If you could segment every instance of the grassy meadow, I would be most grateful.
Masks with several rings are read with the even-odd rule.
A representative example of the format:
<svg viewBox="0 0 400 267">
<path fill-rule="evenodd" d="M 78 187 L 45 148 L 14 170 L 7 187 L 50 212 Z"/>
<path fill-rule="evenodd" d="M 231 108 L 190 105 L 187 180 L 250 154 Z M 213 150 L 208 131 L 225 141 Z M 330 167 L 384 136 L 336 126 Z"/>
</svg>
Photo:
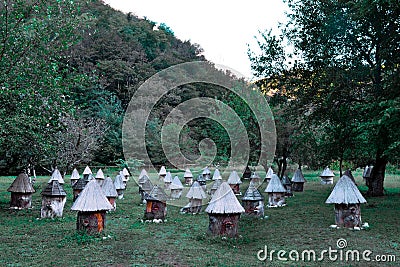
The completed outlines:
<svg viewBox="0 0 400 267">
<path fill-rule="evenodd" d="M 370 228 L 366 230 L 356 231 L 345 229 L 333 229 L 329 227 L 334 221 L 333 205 L 323 204 L 334 186 L 319 184 L 319 172 L 304 171 L 307 181 L 304 192 L 295 193 L 294 197 L 287 199 L 287 206 L 282 208 L 265 209 L 266 218 L 258 219 L 242 216 L 239 225 L 239 237 L 235 239 L 207 236 L 208 216 L 204 212 L 196 215 L 180 214 L 178 206 L 168 205 L 167 222 L 159 224 L 142 222 L 145 207 L 141 205 L 137 186 L 133 179 L 129 180 L 124 200 L 117 200 L 117 211 L 108 213 L 104 234 L 94 237 L 77 234 L 76 229 L 76 212 L 71 211 L 72 201 L 72 190 L 68 175 L 64 187 L 69 195 L 64 210 L 64 217 L 56 219 L 40 219 L 41 191 L 50 177 L 39 177 L 35 185 L 36 192 L 33 196 L 33 209 L 16 211 L 9 209 L 10 194 L 7 189 L 15 177 L 0 177 L 0 266 L 399 266 L 400 258 L 400 176 L 387 175 L 385 185 L 387 196 L 377 198 L 367 198 L 368 203 L 361 206 L 363 222 L 369 222 Z M 336 242 L 340 237 L 347 241 L 347 249 L 370 250 L 374 253 L 370 257 L 377 255 L 396 255 L 397 262 L 385 263 L 381 262 L 329 261 L 327 256 L 323 262 L 301 261 L 279 261 L 276 253 L 272 262 L 268 259 L 264 261 L 257 260 L 257 252 L 267 246 L 269 250 L 301 251 L 314 249 L 317 253 L 330 247 L 337 249 Z M 361 171 L 356 171 L 355 176 L 361 192 L 366 191 L 361 175 Z M 243 194 L 247 187 L 248 180 L 240 187 Z M 187 203 L 184 191 L 182 203 Z M 114 177 L 116 173 L 104 171 Z M 193 171 L 195 177 L 201 170 Z M 181 179 L 184 173 L 178 173 Z M 261 191 L 266 187 L 263 183 Z"/>
</svg>

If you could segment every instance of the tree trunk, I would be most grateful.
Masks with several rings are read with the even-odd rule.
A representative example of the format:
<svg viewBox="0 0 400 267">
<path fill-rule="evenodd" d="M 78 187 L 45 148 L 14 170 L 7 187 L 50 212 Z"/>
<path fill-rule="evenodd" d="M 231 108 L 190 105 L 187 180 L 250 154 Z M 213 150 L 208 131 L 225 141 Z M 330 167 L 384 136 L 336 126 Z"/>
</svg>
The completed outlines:
<svg viewBox="0 0 400 267">
<path fill-rule="evenodd" d="M 370 196 L 383 196 L 384 194 L 384 186 L 383 188 L 384 183 L 386 164 L 387 166 L 388 161 L 386 157 L 382 157 L 378 156 L 376 160 L 375 165 L 370 176 L 370 178 L 367 178 L 366 184 L 368 188 L 367 195 Z"/>
<path fill-rule="evenodd" d="M 343 158 L 341 157 L 339 161 L 340 175 L 340 177 L 342 177 L 342 173 L 343 163 Z"/>
<path fill-rule="evenodd" d="M 282 160 L 282 168 L 281 173 L 279 177 L 280 177 L 281 180 L 285 174 L 287 167 L 287 158 L 285 155 Z"/>
</svg>

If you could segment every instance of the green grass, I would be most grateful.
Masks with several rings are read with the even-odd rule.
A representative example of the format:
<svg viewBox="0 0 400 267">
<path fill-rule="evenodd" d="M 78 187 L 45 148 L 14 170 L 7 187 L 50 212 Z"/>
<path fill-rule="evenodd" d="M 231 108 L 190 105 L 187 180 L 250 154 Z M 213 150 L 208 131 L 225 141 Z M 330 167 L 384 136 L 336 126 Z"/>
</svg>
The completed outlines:
<svg viewBox="0 0 400 267">
<path fill-rule="evenodd" d="M 256 219 L 242 216 L 239 225 L 239 237 L 235 239 L 216 237 L 211 237 L 206 234 L 208 225 L 208 216 L 204 213 L 196 215 L 180 214 L 179 207 L 168 206 L 167 222 L 162 224 L 141 223 L 145 207 L 139 204 L 140 198 L 136 184 L 132 179 L 125 194 L 125 199 L 117 201 L 117 211 L 107 214 L 106 230 L 103 234 L 93 237 L 76 232 L 76 213 L 69 210 L 72 204 L 72 190 L 69 184 L 64 185 L 68 195 L 63 218 L 55 219 L 40 219 L 41 191 L 49 177 L 40 177 L 36 185 L 36 192 L 33 196 L 33 209 L 22 211 L 9 210 L 10 193 L 6 191 L 15 177 L 0 177 L 0 266 L 267 266 L 399 266 L 394 263 L 340 262 L 302 262 L 284 261 L 262 262 L 257 259 L 256 254 L 267 245 L 269 250 L 298 250 L 313 249 L 317 252 L 330 247 L 336 249 L 336 241 L 340 238 L 347 239 L 349 249 L 372 250 L 374 254 L 394 254 L 400 262 L 400 203 L 399 176 L 388 175 L 385 184 L 387 196 L 378 198 L 367 198 L 368 204 L 362 205 L 362 220 L 370 224 L 370 229 L 361 231 L 351 231 L 347 229 L 332 229 L 328 226 L 334 223 L 333 205 L 323 204 L 333 187 L 319 184 L 318 172 L 306 172 L 305 192 L 296 194 L 287 200 L 288 205 L 282 208 L 266 209 L 267 219 Z M 359 171 L 355 174 L 360 190 L 366 192 Z M 247 188 L 248 182 L 244 183 L 241 190 Z"/>
</svg>

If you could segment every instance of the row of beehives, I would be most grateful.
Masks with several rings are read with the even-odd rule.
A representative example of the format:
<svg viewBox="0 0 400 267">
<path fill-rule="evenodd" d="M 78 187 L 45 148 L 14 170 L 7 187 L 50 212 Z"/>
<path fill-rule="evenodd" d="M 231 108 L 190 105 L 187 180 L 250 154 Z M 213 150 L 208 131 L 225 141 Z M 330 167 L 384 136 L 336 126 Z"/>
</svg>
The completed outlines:
<svg viewBox="0 0 400 267">
<path fill-rule="evenodd" d="M 242 181 L 235 183 L 222 182 L 221 177 L 217 175 L 214 184 L 219 184 L 205 210 L 208 214 L 210 219 L 209 230 L 212 234 L 233 236 L 237 234 L 237 226 L 241 213 L 258 216 L 264 216 L 264 198 L 258 189 L 260 181 L 259 176 L 254 173 L 251 176 L 251 182 L 242 199 L 243 208 L 234 194 L 235 187 Z M 115 209 L 115 205 L 100 187 L 102 175 L 96 174 L 97 179 L 90 179 L 90 174 L 85 169 L 83 178 L 79 178 L 73 185 L 74 191 L 81 180 L 86 180 L 87 183 L 77 197 L 71 209 L 78 211 L 77 226 L 78 230 L 84 230 L 90 233 L 102 231 L 104 227 L 106 211 Z M 328 199 L 325 203 L 335 203 L 335 213 L 337 225 L 347 227 L 361 227 L 360 203 L 366 202 L 351 179 L 345 175 L 338 182 Z M 146 204 L 144 219 L 148 220 L 163 221 L 166 215 L 166 207 L 167 197 L 163 189 L 157 185 L 153 186 L 148 192 L 140 181 L 149 181 L 147 173 L 143 170 L 139 178 L 139 191 Z M 48 185 L 42 193 L 43 197 L 42 213 L 54 216 L 61 216 L 63 207 L 65 203 L 65 194 L 59 182 L 62 177 L 57 173 L 53 173 Z M 289 192 L 276 175 L 272 175 L 265 191 L 269 194 L 268 206 L 283 206 L 285 202 L 284 198 Z M 189 204 L 182 208 L 182 212 L 199 213 L 203 205 L 203 200 L 207 198 L 206 194 L 201 184 L 197 180 L 191 186 L 186 196 L 189 200 Z M 12 192 L 11 203 L 15 200 L 14 188 L 23 183 L 25 190 L 25 197 L 34 191 L 26 175 L 20 174 L 8 190 Z M 119 174 L 120 178 L 125 185 L 130 173 L 126 171 L 127 175 Z M 109 180 L 113 185 L 111 178 L 107 177 L 102 184 L 103 189 Z M 54 200 L 49 201 L 49 189 Z M 296 173 L 303 176 L 299 169 Z M 239 176 L 234 172 L 233 176 Z M 29 205 L 19 205 L 23 207 Z"/>
</svg>

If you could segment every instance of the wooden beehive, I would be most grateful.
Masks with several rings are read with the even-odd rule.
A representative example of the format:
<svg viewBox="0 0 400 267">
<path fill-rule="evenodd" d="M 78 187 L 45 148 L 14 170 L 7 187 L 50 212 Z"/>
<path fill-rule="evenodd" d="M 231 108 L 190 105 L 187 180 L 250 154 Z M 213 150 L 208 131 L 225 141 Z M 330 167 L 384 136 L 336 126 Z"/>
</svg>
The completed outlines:
<svg viewBox="0 0 400 267">
<path fill-rule="evenodd" d="M 150 193 L 151 194 L 147 194 L 145 199 L 146 201 L 146 207 L 144 216 L 145 220 L 155 220 L 153 219 L 161 220 L 165 220 L 167 209 L 166 211 L 166 206 L 167 196 L 163 190 L 159 186 L 155 185 Z"/>
<path fill-rule="evenodd" d="M 189 168 L 186 168 L 184 175 L 185 183 L 185 185 L 191 186 L 193 182 L 193 175 Z"/>
<path fill-rule="evenodd" d="M 360 204 L 366 203 L 366 201 L 352 180 L 347 176 L 343 175 L 339 180 L 330 194 L 325 203 L 330 204 L 335 204 L 335 217 L 336 225 L 348 228 L 361 227 L 362 224 Z"/>
<path fill-rule="evenodd" d="M 167 172 L 167 173 L 164 179 L 164 188 L 166 189 L 170 189 L 170 186 L 172 182 L 172 176 L 170 172 Z"/>
<path fill-rule="evenodd" d="M 89 181 L 89 179 L 88 181 L 89 175 L 87 175 L 86 178 L 82 178 L 78 179 L 78 181 L 72 186 L 73 192 L 73 201 L 75 201 L 78 197 L 79 195 L 85 187 Z"/>
<path fill-rule="evenodd" d="M 27 209 L 32 207 L 32 195 L 35 191 L 30 182 L 29 177 L 24 173 L 20 173 L 10 186 L 7 191 L 11 193 L 10 209 Z"/>
<path fill-rule="evenodd" d="M 211 184 L 210 192 L 209 192 L 211 196 L 211 199 L 215 193 L 218 189 L 222 183 L 222 179 L 216 179 L 212 185 Z"/>
<path fill-rule="evenodd" d="M 166 175 L 167 173 L 165 166 L 162 166 L 160 169 L 159 174 L 158 172 L 159 176 L 159 179 L 162 181 Z"/>
<path fill-rule="evenodd" d="M 301 169 L 297 169 L 293 176 L 291 181 L 292 183 L 292 191 L 297 192 L 303 192 L 304 188 L 304 184 L 306 181 L 302 173 Z"/>
<path fill-rule="evenodd" d="M 183 190 L 183 186 L 178 176 L 175 176 L 170 186 L 171 193 L 170 196 L 171 199 L 179 199 L 181 196 Z"/>
<path fill-rule="evenodd" d="M 110 203 L 107 198 L 104 194 L 101 188 L 95 180 L 90 180 L 78 197 L 71 208 L 71 210 L 78 211 L 77 220 L 77 231 L 84 231 L 89 234 L 94 234 L 102 232 L 105 227 L 106 223 L 106 212 L 113 209 L 113 207 Z"/>
<path fill-rule="evenodd" d="M 266 173 L 265 179 L 268 184 L 270 180 L 271 180 L 272 176 L 274 173 L 272 168 L 270 166 Z"/>
<path fill-rule="evenodd" d="M 245 213 L 248 215 L 260 217 L 264 216 L 264 197 L 259 191 L 254 183 L 250 182 L 249 186 L 244 195 L 242 199 L 242 205 L 245 210 Z"/>
<path fill-rule="evenodd" d="M 334 174 L 329 168 L 330 167 L 326 167 L 320 175 L 321 180 L 321 184 L 333 184 L 333 180 L 335 175 Z"/>
<path fill-rule="evenodd" d="M 269 198 L 268 201 L 268 207 L 281 207 L 286 205 L 285 195 L 286 191 L 285 187 L 282 185 L 281 181 L 277 175 L 273 174 L 271 179 L 266 188 L 264 192 L 268 193 Z"/>
<path fill-rule="evenodd" d="M 211 235 L 222 235 L 226 236 L 233 237 L 237 236 L 238 232 L 238 226 L 240 215 L 245 211 L 237 199 L 231 188 L 227 182 L 223 182 L 215 193 L 205 211 L 209 216 L 209 226 L 208 230 Z"/>
<path fill-rule="evenodd" d="M 252 173 L 249 167 L 250 166 L 246 166 L 246 167 L 243 173 L 242 178 L 245 179 L 250 179 Z"/>
<path fill-rule="evenodd" d="M 57 180 L 61 185 L 64 184 L 64 180 L 60 172 L 56 167 L 52 173 L 50 180 L 49 179 L 48 183 L 53 180 Z"/>
<path fill-rule="evenodd" d="M 63 209 L 66 202 L 66 198 L 67 194 L 59 182 L 57 178 L 53 179 L 55 180 L 50 180 L 46 187 L 43 190 L 41 194 L 42 195 L 41 218 L 46 218 L 63 217 Z"/>
<path fill-rule="evenodd" d="M 189 204 L 188 211 L 193 214 L 196 214 L 200 212 L 202 208 L 202 201 L 207 198 L 207 196 L 201 185 L 196 181 L 192 185 L 189 190 L 186 196 L 189 200 Z"/>
<path fill-rule="evenodd" d="M 230 186 L 235 194 L 237 195 L 241 195 L 240 188 L 240 184 L 242 184 L 242 182 L 237 172 L 236 171 L 232 171 L 227 181 L 227 182 Z"/>
</svg>

